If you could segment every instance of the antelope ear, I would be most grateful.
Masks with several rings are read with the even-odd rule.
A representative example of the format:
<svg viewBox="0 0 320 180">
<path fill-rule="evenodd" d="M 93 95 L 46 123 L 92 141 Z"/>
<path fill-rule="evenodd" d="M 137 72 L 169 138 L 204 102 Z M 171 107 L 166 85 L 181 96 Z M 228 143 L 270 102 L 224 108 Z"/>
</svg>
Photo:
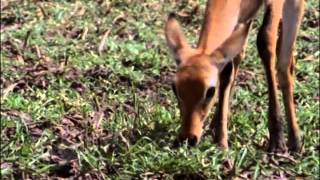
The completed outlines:
<svg viewBox="0 0 320 180">
<path fill-rule="evenodd" d="M 182 32 L 179 24 L 175 18 L 175 14 L 173 13 L 171 13 L 168 17 L 168 19 L 165 28 L 165 34 L 167 42 L 168 45 L 173 52 L 174 53 L 175 53 L 180 49 L 188 46 L 188 44 Z"/>
<path fill-rule="evenodd" d="M 251 22 L 252 21 L 245 23 L 244 23 L 237 25 L 237 26 L 231 35 L 212 55 L 216 59 L 226 61 L 230 61 L 243 50 L 247 40 L 247 36 L 250 28 Z"/>
</svg>

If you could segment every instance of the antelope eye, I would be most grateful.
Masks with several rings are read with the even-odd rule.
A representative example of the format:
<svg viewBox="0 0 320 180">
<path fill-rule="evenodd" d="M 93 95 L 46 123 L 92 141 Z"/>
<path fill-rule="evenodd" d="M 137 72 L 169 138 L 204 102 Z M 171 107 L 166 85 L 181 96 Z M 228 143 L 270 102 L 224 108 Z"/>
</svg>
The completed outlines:
<svg viewBox="0 0 320 180">
<path fill-rule="evenodd" d="M 176 97 L 177 95 L 176 87 L 174 83 L 172 83 L 172 89 L 175 95 Z"/>
<path fill-rule="evenodd" d="M 206 99 L 212 98 L 215 92 L 215 87 L 209 87 L 206 94 Z"/>
<path fill-rule="evenodd" d="M 177 65 L 180 65 L 181 61 L 179 58 L 175 58 L 175 61 Z"/>
</svg>

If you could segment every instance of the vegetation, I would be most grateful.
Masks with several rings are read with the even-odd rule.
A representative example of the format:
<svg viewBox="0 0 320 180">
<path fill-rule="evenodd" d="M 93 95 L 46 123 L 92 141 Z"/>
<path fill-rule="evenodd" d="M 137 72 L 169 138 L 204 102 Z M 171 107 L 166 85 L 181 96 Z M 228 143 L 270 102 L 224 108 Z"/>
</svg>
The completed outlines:
<svg viewBox="0 0 320 180">
<path fill-rule="evenodd" d="M 297 154 L 270 155 L 265 152 L 268 139 L 267 122 L 267 90 L 263 68 L 257 54 L 255 43 L 257 29 L 261 23 L 261 18 L 256 19 L 250 37 L 246 58 L 237 78 L 229 125 L 230 147 L 229 151 L 223 151 L 213 144 L 208 127 L 211 117 L 206 122 L 206 131 L 200 145 L 190 149 L 186 145 L 176 148 L 172 146 L 180 125 L 176 101 L 170 86 L 175 68 L 174 62 L 170 57 L 164 38 L 163 27 L 168 13 L 172 11 L 177 13 L 191 43 L 196 42 L 204 10 L 205 1 L 174 1 L 160 0 L 156 1 L 136 0 L 84 1 L 1 1 L 1 178 L 6 179 L 43 179 L 56 177 L 94 179 L 221 179 L 229 177 L 247 179 L 253 179 L 297 177 L 319 179 L 319 113 L 319 53 L 319 5 L 317 0 L 310 0 L 305 2 L 306 9 L 296 48 L 297 63 L 296 67 L 295 102 L 297 106 L 297 114 L 303 137 L 304 153 Z"/>
</svg>

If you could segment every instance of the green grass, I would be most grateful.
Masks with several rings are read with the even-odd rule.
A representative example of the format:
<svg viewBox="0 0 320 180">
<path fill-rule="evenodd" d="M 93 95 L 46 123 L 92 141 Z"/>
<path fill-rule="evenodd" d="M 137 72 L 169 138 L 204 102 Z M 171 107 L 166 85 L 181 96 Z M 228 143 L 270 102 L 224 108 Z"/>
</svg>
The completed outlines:
<svg viewBox="0 0 320 180">
<path fill-rule="evenodd" d="M 306 9 L 295 52 L 297 59 L 296 69 L 295 99 L 297 107 L 297 115 L 303 138 L 304 152 L 299 155 L 279 157 L 269 156 L 265 150 L 268 138 L 267 121 L 267 91 L 263 68 L 257 54 L 255 44 L 258 24 L 261 24 L 261 18 L 256 19 L 249 41 L 246 58 L 241 67 L 232 104 L 232 111 L 229 123 L 230 149 L 224 152 L 213 143 L 208 128 L 211 115 L 206 122 L 206 132 L 199 146 L 190 149 L 185 145 L 174 149 L 172 145 L 180 126 L 179 113 L 175 98 L 169 86 L 176 67 L 165 44 L 163 28 L 166 17 L 169 12 L 190 12 L 199 5 L 199 10 L 193 15 L 179 18 L 191 43 L 196 41 L 206 1 L 192 2 L 183 1 L 178 3 L 158 1 L 83 1 L 71 2 L 53 1 L 32 3 L 9 1 L 1 12 L 1 94 L 1 176 L 5 179 L 15 179 L 59 177 L 86 177 L 112 179 L 148 178 L 165 179 L 222 179 L 228 177 L 259 179 L 270 177 L 299 177 L 313 179 L 319 179 L 319 96 L 319 23 L 319 4 L 314 0 L 305 2 Z M 99 53 L 99 47 L 105 34 L 105 44 Z M 228 169 L 228 162 L 234 162 L 233 170 Z M 37 57 L 37 48 L 43 58 Z"/>
</svg>

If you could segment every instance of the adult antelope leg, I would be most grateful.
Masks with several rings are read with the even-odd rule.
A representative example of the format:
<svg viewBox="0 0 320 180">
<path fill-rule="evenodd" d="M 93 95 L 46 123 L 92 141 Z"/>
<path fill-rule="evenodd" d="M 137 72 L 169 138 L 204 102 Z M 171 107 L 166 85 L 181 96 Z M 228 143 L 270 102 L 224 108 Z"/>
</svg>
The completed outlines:
<svg viewBox="0 0 320 180">
<path fill-rule="evenodd" d="M 295 60 L 293 55 L 293 51 L 294 45 L 296 38 L 298 29 L 302 18 L 304 6 L 304 0 L 286 0 L 284 7 L 280 37 L 278 41 L 278 50 L 277 54 L 278 58 L 277 69 L 277 73 L 280 87 L 282 91 L 284 104 L 288 126 L 288 140 L 289 150 L 298 152 L 301 148 L 301 144 L 299 132 L 299 129 L 296 118 L 294 101 L 293 96 L 293 90 L 294 78 L 293 79 L 294 72 L 294 68 Z"/>
<path fill-rule="evenodd" d="M 237 75 L 240 63 L 240 62 L 244 59 L 245 55 L 246 42 L 243 48 L 243 51 L 239 54 L 233 59 L 233 62 L 229 63 L 224 70 L 220 73 L 219 82 L 220 82 L 219 89 L 218 94 L 219 92 L 219 98 L 218 105 L 215 112 L 213 120 L 211 121 L 210 128 L 213 129 L 213 136 L 214 142 L 225 148 L 228 148 L 228 139 L 227 128 L 228 116 L 231 105 L 231 101 L 233 94 L 234 85 L 234 81 Z"/>
<path fill-rule="evenodd" d="M 229 104 L 231 110 L 232 97 L 233 99 L 235 85 L 233 84 L 235 84 L 235 80 L 237 76 L 239 68 L 241 61 L 245 58 L 245 54 L 246 44 L 245 45 L 242 52 L 234 58 L 233 62 L 234 64 L 234 77 L 232 82 L 232 86 L 230 91 Z"/>
<path fill-rule="evenodd" d="M 220 85 L 219 83 L 218 98 L 219 96 L 218 104 L 216 108 L 215 114 L 210 126 L 213 130 L 213 136 L 214 142 L 224 148 L 228 148 L 228 141 L 227 124 L 228 120 L 229 104 L 229 100 L 230 92 L 233 80 L 234 80 L 234 72 L 235 70 L 233 62 L 229 62 L 220 74 L 219 79 Z"/>
<path fill-rule="evenodd" d="M 283 0 L 267 0 L 265 6 L 266 11 L 265 13 L 262 26 L 261 27 L 258 34 L 257 41 L 258 51 L 264 65 L 266 73 L 268 88 L 269 103 L 268 112 L 268 117 L 269 139 L 270 137 L 268 151 L 276 152 L 280 152 L 285 151 L 286 147 L 283 138 L 283 127 L 282 122 L 280 116 L 280 111 L 279 104 L 277 98 L 277 94 L 276 73 L 275 68 L 276 52 L 277 36 L 279 24 L 282 14 Z"/>
</svg>

